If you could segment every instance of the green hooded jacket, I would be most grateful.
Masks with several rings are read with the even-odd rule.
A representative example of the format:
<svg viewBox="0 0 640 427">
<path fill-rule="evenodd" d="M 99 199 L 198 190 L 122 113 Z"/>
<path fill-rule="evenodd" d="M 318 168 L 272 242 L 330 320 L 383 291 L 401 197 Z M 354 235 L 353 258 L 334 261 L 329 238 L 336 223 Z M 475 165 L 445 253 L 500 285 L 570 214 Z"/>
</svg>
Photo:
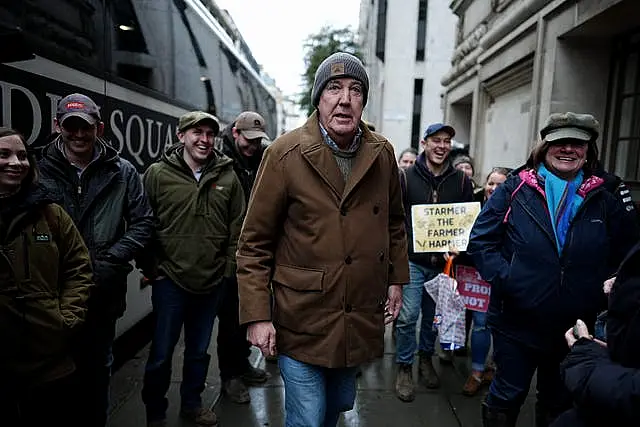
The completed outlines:
<svg viewBox="0 0 640 427">
<path fill-rule="evenodd" d="M 220 283 L 224 277 L 233 277 L 236 267 L 235 254 L 245 212 L 244 194 L 240 183 L 233 169 L 233 161 L 216 150 L 205 167 L 198 182 L 183 158 L 184 145 L 180 143 L 169 148 L 160 161 L 150 166 L 144 174 L 144 185 L 156 218 L 155 243 L 150 247 L 146 257 L 152 256 L 151 269 L 143 268 L 146 276 L 165 275 L 185 290 L 195 293 L 207 293 Z"/>
<path fill-rule="evenodd" d="M 70 341 L 73 333 L 85 320 L 90 289 L 93 285 L 89 254 L 80 234 L 72 220 L 60 206 L 50 202 L 42 188 L 36 188 L 25 194 L 1 202 L 8 202 L 8 206 L 0 206 L 0 326 L 0 342 L 3 348 L 0 352 L 0 388 L 18 383 L 22 387 L 31 387 L 69 375 L 75 368 L 71 355 Z"/>
</svg>

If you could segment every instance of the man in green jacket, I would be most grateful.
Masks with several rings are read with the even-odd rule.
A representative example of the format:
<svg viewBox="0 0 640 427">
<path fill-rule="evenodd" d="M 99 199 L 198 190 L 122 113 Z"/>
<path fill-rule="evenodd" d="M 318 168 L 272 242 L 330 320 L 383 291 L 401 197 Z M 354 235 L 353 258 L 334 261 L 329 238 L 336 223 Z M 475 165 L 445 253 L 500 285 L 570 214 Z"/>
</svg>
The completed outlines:
<svg viewBox="0 0 640 427">
<path fill-rule="evenodd" d="M 146 367 L 142 397 L 146 406 L 147 426 L 157 427 L 166 426 L 167 393 L 170 382 L 173 351 L 184 324 L 185 344 L 183 378 L 181 386 L 181 415 L 199 425 L 217 425 L 217 417 L 211 409 L 202 406 L 201 393 L 204 389 L 210 357 L 207 352 L 219 304 L 223 295 L 226 280 L 235 274 L 235 253 L 245 210 L 244 192 L 233 168 L 233 161 L 214 149 L 214 138 L 219 130 L 219 124 L 212 115 L 199 111 L 184 114 L 179 121 L 177 135 L 181 142 L 169 148 L 160 161 L 150 166 L 144 176 L 144 184 L 156 217 L 155 242 L 149 250 L 152 259 L 144 263 L 144 274 L 153 280 L 152 304 L 156 317 L 155 333 Z"/>
</svg>

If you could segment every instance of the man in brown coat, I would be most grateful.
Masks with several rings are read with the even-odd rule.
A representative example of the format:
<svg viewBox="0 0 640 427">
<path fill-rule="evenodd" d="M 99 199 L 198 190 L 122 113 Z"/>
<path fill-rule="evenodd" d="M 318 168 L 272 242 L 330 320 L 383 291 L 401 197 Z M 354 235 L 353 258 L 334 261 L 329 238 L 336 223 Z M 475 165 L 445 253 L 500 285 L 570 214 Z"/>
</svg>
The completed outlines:
<svg viewBox="0 0 640 427">
<path fill-rule="evenodd" d="M 317 110 L 303 126 L 279 138 L 267 148 L 257 175 L 238 247 L 237 257 L 241 323 L 248 324 L 248 339 L 267 355 L 279 354 L 279 364 L 285 387 L 286 426 L 335 426 L 341 412 L 351 409 L 355 398 L 356 367 L 383 354 L 384 325 L 397 317 L 401 304 L 402 287 L 409 279 L 404 217 L 398 169 L 392 146 L 385 138 L 370 131 L 360 117 L 367 100 L 369 81 L 362 63 L 354 56 L 338 52 L 325 59 L 316 72 L 312 98 Z M 269 302 L 272 288 L 275 302 Z"/>
</svg>

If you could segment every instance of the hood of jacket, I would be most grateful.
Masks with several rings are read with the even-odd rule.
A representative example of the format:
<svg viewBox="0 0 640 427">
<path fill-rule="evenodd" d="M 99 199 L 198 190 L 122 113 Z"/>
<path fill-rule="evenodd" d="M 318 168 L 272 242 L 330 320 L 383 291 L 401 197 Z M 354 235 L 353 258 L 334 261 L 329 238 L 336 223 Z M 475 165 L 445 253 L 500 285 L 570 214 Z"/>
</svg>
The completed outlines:
<svg viewBox="0 0 640 427">
<path fill-rule="evenodd" d="M 442 173 L 439 175 L 434 175 L 431 171 L 427 166 L 426 159 L 426 155 L 424 151 L 420 153 L 414 164 L 414 166 L 417 172 L 426 179 L 432 182 L 438 182 L 442 180 L 450 175 L 455 173 L 456 171 L 449 159 L 446 158 Z"/>
<path fill-rule="evenodd" d="M 49 162 L 54 168 L 58 172 L 66 176 L 68 168 L 69 162 L 65 155 L 61 149 L 63 143 L 61 134 L 59 135 L 48 144 L 40 148 L 35 148 L 38 150 L 37 157 Z M 91 163 L 115 162 L 119 156 L 118 151 L 105 139 L 98 137 L 95 143 L 95 149 L 99 150 L 99 156 Z"/>
<path fill-rule="evenodd" d="M 610 298 L 607 319 L 607 341 L 611 359 L 624 366 L 632 368 L 640 368 L 640 243 L 630 251 L 628 256 L 621 265 Z"/>
<path fill-rule="evenodd" d="M 53 203 L 53 199 L 47 189 L 43 186 L 39 184 L 33 184 L 22 189 L 16 194 L 4 200 L 0 207 L 0 243 L 7 237 L 7 233 L 13 233 L 13 231 L 21 229 L 21 224 L 28 219 L 31 213 L 37 213 L 39 207 Z"/>
</svg>

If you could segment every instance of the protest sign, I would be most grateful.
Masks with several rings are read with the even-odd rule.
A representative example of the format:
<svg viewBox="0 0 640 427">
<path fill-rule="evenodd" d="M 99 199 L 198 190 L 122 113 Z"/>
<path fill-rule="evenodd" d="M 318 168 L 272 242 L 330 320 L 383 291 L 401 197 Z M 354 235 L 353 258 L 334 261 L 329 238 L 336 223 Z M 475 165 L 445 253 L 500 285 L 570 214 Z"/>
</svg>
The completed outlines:
<svg viewBox="0 0 640 427">
<path fill-rule="evenodd" d="M 480 211 L 480 202 L 470 202 L 467 203 L 415 205 L 411 206 L 412 214 L 413 248 L 415 253 L 426 252 L 447 252 L 452 249 L 460 251 L 466 251 L 471 229 Z"/>
<path fill-rule="evenodd" d="M 481 312 L 486 312 L 488 308 L 490 297 L 491 285 L 482 279 L 478 271 L 472 267 L 460 265 L 456 267 L 456 271 L 457 289 L 465 304 L 468 309 Z"/>
</svg>

